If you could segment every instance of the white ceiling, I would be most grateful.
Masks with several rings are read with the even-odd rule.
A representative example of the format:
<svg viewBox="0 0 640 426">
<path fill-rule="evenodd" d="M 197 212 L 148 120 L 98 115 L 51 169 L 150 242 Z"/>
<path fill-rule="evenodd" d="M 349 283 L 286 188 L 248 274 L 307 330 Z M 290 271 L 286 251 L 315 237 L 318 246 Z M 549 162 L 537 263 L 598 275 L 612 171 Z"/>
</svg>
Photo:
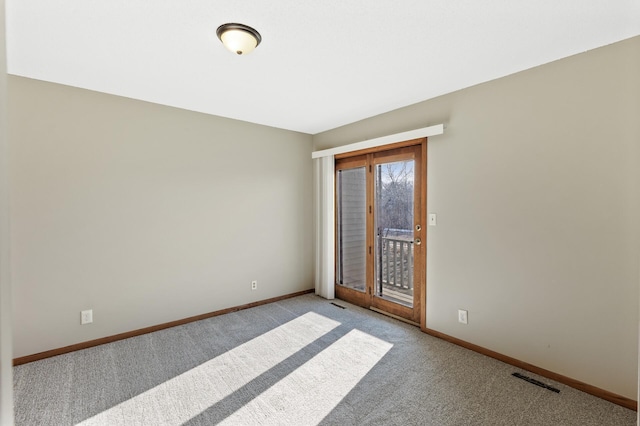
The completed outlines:
<svg viewBox="0 0 640 426">
<path fill-rule="evenodd" d="M 313 134 L 640 34 L 640 0 L 307 0 L 6 0 L 7 20 L 8 71 L 12 74 Z M 215 28 L 226 22 L 240 22 L 256 28 L 262 35 L 263 43 L 249 56 L 232 55 L 216 39 Z"/>
</svg>

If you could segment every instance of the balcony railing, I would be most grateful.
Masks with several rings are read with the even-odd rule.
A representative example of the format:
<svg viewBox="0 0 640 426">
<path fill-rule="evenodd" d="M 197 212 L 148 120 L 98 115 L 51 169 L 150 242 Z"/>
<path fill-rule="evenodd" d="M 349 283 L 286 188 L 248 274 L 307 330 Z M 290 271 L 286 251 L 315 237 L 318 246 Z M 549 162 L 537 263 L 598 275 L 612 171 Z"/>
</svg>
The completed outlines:
<svg viewBox="0 0 640 426">
<path fill-rule="evenodd" d="M 400 292 L 404 294 L 413 294 L 413 258 L 414 254 L 413 239 L 413 234 L 411 230 L 389 229 L 381 229 L 378 234 L 378 265 L 377 269 L 378 277 L 378 293 L 383 294 L 385 289 L 389 289 Z"/>
</svg>

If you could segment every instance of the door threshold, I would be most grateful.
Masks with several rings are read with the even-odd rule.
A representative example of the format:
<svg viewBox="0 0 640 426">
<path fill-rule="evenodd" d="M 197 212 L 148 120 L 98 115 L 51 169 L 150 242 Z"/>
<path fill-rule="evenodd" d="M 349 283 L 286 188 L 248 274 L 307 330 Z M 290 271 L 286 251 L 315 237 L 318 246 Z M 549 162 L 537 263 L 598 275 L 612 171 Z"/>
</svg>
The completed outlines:
<svg viewBox="0 0 640 426">
<path fill-rule="evenodd" d="M 420 324 L 404 318 L 374 307 L 369 307 L 369 309 L 373 311 L 390 317 L 401 321 L 414 326 L 420 327 Z"/>
</svg>

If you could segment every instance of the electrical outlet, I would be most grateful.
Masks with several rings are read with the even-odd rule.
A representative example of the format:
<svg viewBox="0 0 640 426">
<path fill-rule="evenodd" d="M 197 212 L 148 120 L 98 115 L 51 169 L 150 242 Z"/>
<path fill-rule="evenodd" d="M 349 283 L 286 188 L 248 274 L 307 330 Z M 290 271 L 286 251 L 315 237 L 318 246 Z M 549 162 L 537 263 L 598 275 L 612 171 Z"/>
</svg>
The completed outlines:
<svg viewBox="0 0 640 426">
<path fill-rule="evenodd" d="M 88 324 L 93 322 L 93 314 L 92 310 L 83 310 L 85 311 L 81 311 L 81 325 L 83 325 Z"/>
<path fill-rule="evenodd" d="M 251 290 L 257 290 L 257 280 L 255 280 L 251 282 Z"/>
<path fill-rule="evenodd" d="M 468 311 L 466 310 L 458 310 L 458 319 L 459 323 L 466 324 L 468 324 Z"/>
</svg>

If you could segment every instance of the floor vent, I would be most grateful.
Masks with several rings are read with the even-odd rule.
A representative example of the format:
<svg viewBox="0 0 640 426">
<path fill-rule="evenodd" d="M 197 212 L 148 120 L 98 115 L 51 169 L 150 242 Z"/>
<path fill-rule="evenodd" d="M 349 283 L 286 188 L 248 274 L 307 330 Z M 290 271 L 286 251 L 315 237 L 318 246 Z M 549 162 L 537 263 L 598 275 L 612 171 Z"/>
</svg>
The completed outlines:
<svg viewBox="0 0 640 426">
<path fill-rule="evenodd" d="M 560 390 L 544 383 L 529 377 L 516 372 L 511 375 L 515 377 L 521 379 L 538 386 L 547 389 L 556 393 L 560 393 Z"/>
<path fill-rule="evenodd" d="M 346 307 L 339 305 L 333 302 L 331 302 L 331 304 L 337 307 L 342 309 L 346 309 Z"/>
</svg>

